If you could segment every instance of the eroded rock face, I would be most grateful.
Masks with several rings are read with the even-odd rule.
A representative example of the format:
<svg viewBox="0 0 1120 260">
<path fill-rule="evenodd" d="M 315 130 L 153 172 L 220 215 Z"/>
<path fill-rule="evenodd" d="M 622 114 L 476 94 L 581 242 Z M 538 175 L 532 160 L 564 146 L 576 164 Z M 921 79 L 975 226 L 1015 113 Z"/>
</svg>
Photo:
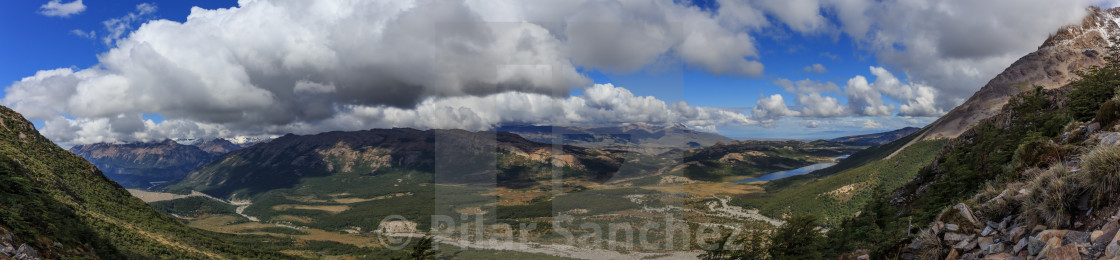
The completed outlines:
<svg viewBox="0 0 1120 260">
<path fill-rule="evenodd" d="M 1106 10 L 1090 7 L 1088 16 L 1079 24 L 1070 25 L 1062 28 L 1042 44 L 1038 50 L 1021 58 L 991 80 L 970 98 L 938 120 L 930 125 L 930 130 L 917 140 L 944 138 L 952 138 L 958 136 L 970 127 L 975 122 L 995 115 L 1011 96 L 1020 92 L 1025 85 L 1040 86 L 1049 89 L 1058 88 L 1066 85 L 1076 78 L 1075 72 L 1097 65 L 1103 64 L 1107 46 L 1111 44 L 1108 38 L 1120 35 L 1120 9 L 1115 8 Z"/>
</svg>

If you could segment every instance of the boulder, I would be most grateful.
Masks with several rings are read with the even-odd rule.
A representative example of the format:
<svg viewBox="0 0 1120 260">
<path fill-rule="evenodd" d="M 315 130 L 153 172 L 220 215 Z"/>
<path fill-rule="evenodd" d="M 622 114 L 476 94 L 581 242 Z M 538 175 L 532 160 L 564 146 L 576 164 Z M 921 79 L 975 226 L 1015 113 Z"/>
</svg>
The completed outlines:
<svg viewBox="0 0 1120 260">
<path fill-rule="evenodd" d="M 948 254 L 945 259 L 946 260 L 954 260 L 958 259 L 959 255 L 959 251 L 958 253 L 957 249 L 952 249 Z"/>
<path fill-rule="evenodd" d="M 1041 251 L 1046 245 L 1046 242 L 1042 241 L 1036 237 L 1029 237 L 1028 240 L 1028 251 L 1029 255 L 1038 255 Z"/>
<path fill-rule="evenodd" d="M 36 250 L 27 244 L 23 244 L 16 250 L 14 258 L 19 259 L 38 259 L 39 256 Z"/>
<path fill-rule="evenodd" d="M 1120 257 L 1120 241 L 1118 241 L 1114 239 L 1108 243 L 1105 249 L 1105 256 L 1109 258 Z"/>
<path fill-rule="evenodd" d="M 1063 244 L 1075 244 L 1084 247 L 1089 245 L 1091 234 L 1087 232 L 1075 231 L 1068 231 L 1063 237 Z"/>
<path fill-rule="evenodd" d="M 951 242 L 967 240 L 969 236 L 964 234 L 952 232 L 947 232 L 943 235 L 943 239 L 946 241 L 951 241 Z"/>
<path fill-rule="evenodd" d="M 1043 231 L 1047 229 L 1047 227 L 1042 225 L 1037 225 L 1033 227 L 1031 231 L 1032 234 L 1037 233 Z"/>
<path fill-rule="evenodd" d="M 1120 225 L 1115 221 L 1110 221 L 1104 225 L 1100 231 L 1102 231 L 1102 234 L 1092 239 L 1093 248 L 1099 251 L 1105 247 L 1110 242 L 1115 238 L 1118 231 L 1120 231 Z"/>
<path fill-rule="evenodd" d="M 949 215 L 947 216 L 943 216 L 938 219 L 944 220 L 946 217 L 951 218 L 956 218 L 958 217 L 969 224 L 973 227 L 980 227 L 981 223 L 974 215 L 969 207 L 963 203 L 959 203 L 950 208 L 953 209 L 948 211 Z"/>
<path fill-rule="evenodd" d="M 975 246 L 975 242 L 970 240 L 963 240 L 952 246 L 953 249 L 968 250 Z M 971 246 L 969 245 L 972 244 Z"/>
<path fill-rule="evenodd" d="M 1006 250 L 1006 246 L 1005 243 L 1001 242 L 997 242 L 990 245 L 987 250 L 987 254 L 996 254 L 1004 252 Z"/>
<path fill-rule="evenodd" d="M 1056 237 L 1052 237 L 1047 241 L 1045 246 L 1039 253 L 1040 256 L 1044 256 L 1049 254 L 1049 251 L 1054 250 L 1061 247 L 1061 238 Z"/>
<path fill-rule="evenodd" d="M 988 226 L 981 232 L 980 236 L 984 237 L 992 235 L 996 231 L 992 226 Z M 989 223 L 991 223 L 990 221 Z"/>
<path fill-rule="evenodd" d="M 1063 238 L 1068 231 L 1069 230 L 1045 230 L 1036 235 L 1040 240 L 1045 241 L 1049 241 L 1051 237 L 1052 238 Z"/>
<path fill-rule="evenodd" d="M 1011 241 L 1017 241 L 1023 238 L 1023 237 L 1026 233 L 1026 230 L 1022 227 L 1020 226 L 1016 226 L 1009 231 L 1008 235 L 1008 239 Z"/>
<path fill-rule="evenodd" d="M 984 251 L 988 250 L 991 245 L 995 243 L 993 238 L 991 237 L 980 237 L 977 241 L 978 244 L 981 250 Z"/>
<path fill-rule="evenodd" d="M 948 231 L 955 232 L 960 230 L 959 225 L 950 223 L 946 223 L 944 227 L 946 231 Z"/>
<path fill-rule="evenodd" d="M 1116 145 L 1120 144 L 1120 132 L 1110 132 L 1106 133 L 1103 133 L 1098 136 L 1099 138 L 1099 145 L 1102 146 L 1109 146 Z"/>
<path fill-rule="evenodd" d="M 1011 252 L 1017 254 L 1028 246 L 1028 239 L 1026 238 L 1021 238 L 1016 245 L 1013 246 Z"/>
<path fill-rule="evenodd" d="M 1090 123 L 1087 127 L 1086 125 L 1086 134 L 1089 135 L 1098 131 L 1101 129 L 1101 126 L 1099 122 L 1095 122 L 1091 124 Z"/>
<path fill-rule="evenodd" d="M 1049 250 L 1045 254 L 1048 259 L 1081 259 L 1079 251 L 1076 245 L 1071 244 L 1059 247 Z"/>
<path fill-rule="evenodd" d="M 3 246 L 5 247 L 0 247 L 0 254 L 1 254 L 8 257 L 15 255 L 16 249 L 11 246 Z"/>
<path fill-rule="evenodd" d="M 988 260 L 1005 260 L 1012 259 L 1016 258 L 1011 254 L 1007 253 L 1000 253 L 996 254 L 991 254 L 984 257 L 983 259 Z"/>
</svg>

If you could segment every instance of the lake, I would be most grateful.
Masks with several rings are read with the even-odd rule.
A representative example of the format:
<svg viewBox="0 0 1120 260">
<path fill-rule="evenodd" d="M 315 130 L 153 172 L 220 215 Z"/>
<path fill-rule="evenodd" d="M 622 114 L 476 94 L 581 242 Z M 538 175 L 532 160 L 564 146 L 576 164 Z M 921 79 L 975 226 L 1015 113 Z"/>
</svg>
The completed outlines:
<svg viewBox="0 0 1120 260">
<path fill-rule="evenodd" d="M 825 163 L 820 163 L 814 164 L 800 168 L 789 170 L 770 173 L 762 176 L 734 181 L 734 183 L 747 183 L 763 181 L 770 181 L 784 178 L 794 176 L 807 174 L 814 171 L 826 168 L 837 164 L 834 162 L 827 162 Z M 840 160 L 848 157 L 848 154 L 843 156 L 835 157 L 834 160 Z"/>
</svg>

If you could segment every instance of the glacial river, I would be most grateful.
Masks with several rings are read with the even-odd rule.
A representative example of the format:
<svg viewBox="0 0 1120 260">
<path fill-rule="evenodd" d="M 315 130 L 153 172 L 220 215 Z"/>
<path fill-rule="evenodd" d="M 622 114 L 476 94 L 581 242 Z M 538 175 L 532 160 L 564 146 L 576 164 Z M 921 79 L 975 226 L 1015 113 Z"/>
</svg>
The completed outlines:
<svg viewBox="0 0 1120 260">
<path fill-rule="evenodd" d="M 734 183 L 747 183 L 763 181 L 770 181 L 784 178 L 794 176 L 807 174 L 814 171 L 826 168 L 837 164 L 834 162 L 826 162 L 824 163 L 820 163 L 814 164 L 800 168 L 789 170 L 770 173 L 762 176 L 734 181 Z M 832 158 L 836 161 L 849 157 L 848 155 Z"/>
</svg>

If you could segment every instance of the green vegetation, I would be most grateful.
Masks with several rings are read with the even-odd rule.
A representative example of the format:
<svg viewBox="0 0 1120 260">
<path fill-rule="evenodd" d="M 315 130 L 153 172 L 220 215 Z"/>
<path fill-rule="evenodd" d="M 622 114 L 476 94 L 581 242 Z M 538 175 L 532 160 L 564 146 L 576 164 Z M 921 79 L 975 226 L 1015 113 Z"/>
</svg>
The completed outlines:
<svg viewBox="0 0 1120 260">
<path fill-rule="evenodd" d="M 779 216 L 784 214 L 803 215 L 813 214 L 824 217 L 823 222 L 826 226 L 835 225 L 853 215 L 872 199 L 875 192 L 886 193 L 899 187 L 912 179 L 922 167 L 933 161 L 937 154 L 947 142 L 943 140 L 928 140 L 916 143 L 904 149 L 890 159 L 876 161 L 819 179 L 805 179 L 785 185 L 785 188 L 770 191 L 766 194 L 748 195 L 736 199 L 734 203 L 757 209 L 762 213 L 769 216 Z"/>
<path fill-rule="evenodd" d="M 1106 65 L 1094 67 L 1086 71 L 1077 73 L 1080 79 L 1071 83 L 1073 90 L 1069 95 L 1070 101 L 1069 108 L 1069 112 L 1073 119 L 1080 121 L 1088 121 L 1098 114 L 1101 107 L 1106 101 L 1115 96 L 1117 86 L 1120 86 L 1120 47 L 1116 46 L 1110 46 L 1107 56 L 1105 57 Z"/>
<path fill-rule="evenodd" d="M 1077 179 L 1077 175 L 1072 175 L 1063 166 L 1058 166 L 1040 173 L 1030 184 L 1030 195 L 1026 198 L 1024 203 L 1031 206 L 1023 208 L 1023 215 L 1030 225 L 1043 225 L 1059 229 L 1069 227 L 1072 219 L 1071 215 L 1075 210 L 1077 200 L 1084 191 Z"/>
<path fill-rule="evenodd" d="M 7 108 L 0 108 L 3 119 L 0 129 L 0 184 L 0 224 L 37 249 L 45 258 L 87 258 L 96 253 L 97 257 L 110 259 L 131 258 L 209 259 L 217 257 L 274 258 L 291 258 L 285 255 L 236 244 L 237 238 L 189 228 L 177 220 L 153 209 L 107 178 L 85 160 L 59 147 L 38 133 L 32 124 L 17 113 Z"/>
<path fill-rule="evenodd" d="M 752 177 L 768 173 L 798 168 L 820 162 L 830 161 L 834 157 L 852 153 L 865 147 L 850 146 L 826 141 L 803 142 L 795 141 L 743 141 L 727 144 L 717 143 L 716 145 L 697 150 L 686 152 L 682 160 L 686 165 L 680 174 L 693 180 L 714 181 L 723 181 L 732 177 Z"/>
<path fill-rule="evenodd" d="M 213 214 L 235 214 L 235 207 L 231 205 L 211 199 L 202 197 L 188 197 L 173 200 L 154 202 L 148 205 L 162 212 L 190 218 Z"/>
<path fill-rule="evenodd" d="M 823 178 L 835 174 L 843 172 L 875 162 L 880 161 L 895 152 L 901 149 L 926 131 L 918 131 L 899 139 L 886 144 L 870 147 L 860 150 L 841 160 L 835 165 L 803 175 L 789 177 L 769 182 L 766 185 L 767 190 L 780 190 L 792 185 L 800 183 L 806 180 Z"/>
<path fill-rule="evenodd" d="M 1082 175 L 1086 179 L 1085 182 L 1092 186 L 1090 191 L 1096 195 L 1096 201 L 1106 201 L 1112 198 L 1116 198 L 1116 195 L 1120 194 L 1120 146 L 1099 146 L 1081 158 Z"/>
<path fill-rule="evenodd" d="M 759 230 L 751 230 L 736 238 L 731 238 L 729 233 L 718 239 L 712 242 L 716 247 L 707 250 L 698 257 L 705 260 L 728 259 L 823 259 L 822 253 L 824 238 L 817 225 L 817 217 L 810 215 L 802 215 L 788 218 L 784 224 L 769 234 Z M 726 243 L 729 239 L 734 239 L 734 244 Z M 735 250 L 731 250 L 728 246 L 735 246 Z"/>
</svg>

